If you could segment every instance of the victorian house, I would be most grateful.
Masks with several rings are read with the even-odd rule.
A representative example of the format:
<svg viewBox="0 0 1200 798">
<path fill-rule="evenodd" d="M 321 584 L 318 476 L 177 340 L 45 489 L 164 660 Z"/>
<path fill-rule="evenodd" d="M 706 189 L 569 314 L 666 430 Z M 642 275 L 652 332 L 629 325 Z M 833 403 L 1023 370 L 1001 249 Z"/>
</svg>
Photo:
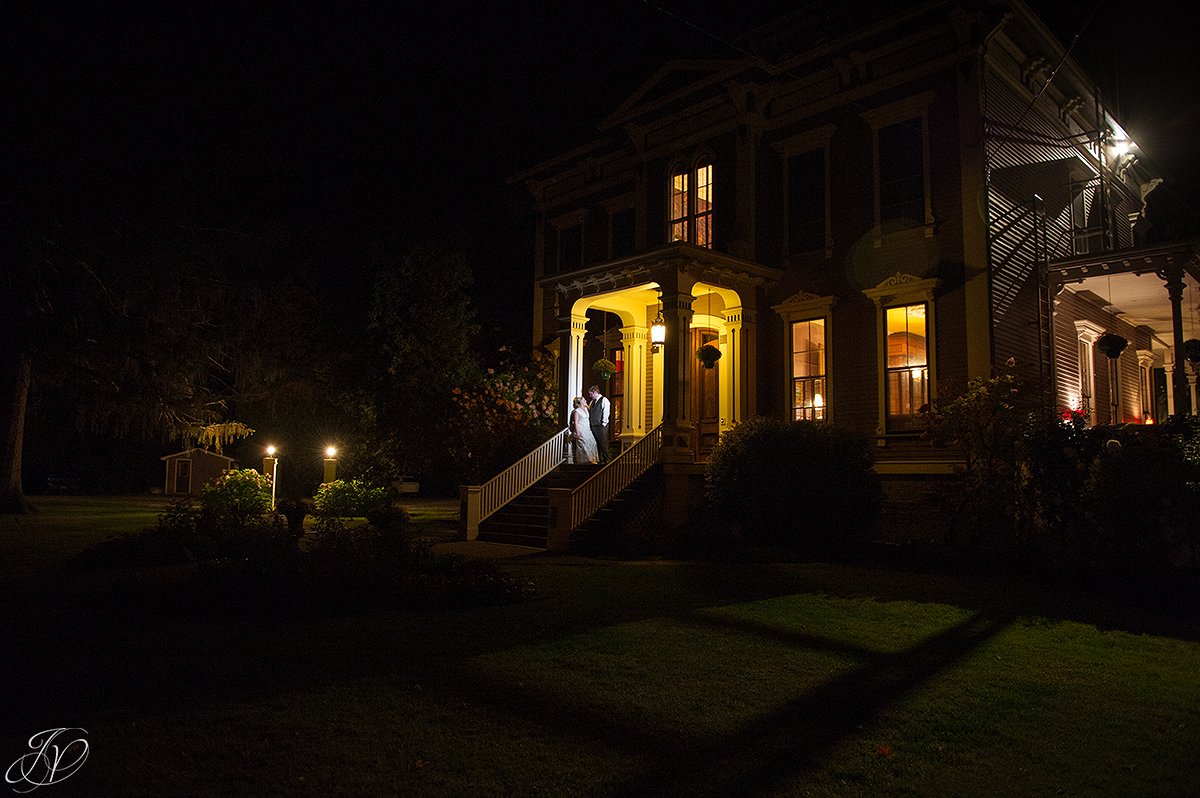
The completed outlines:
<svg viewBox="0 0 1200 798">
<path fill-rule="evenodd" d="M 1194 367 L 1185 366 L 1185 340 L 1196 338 L 1197 250 L 1192 244 L 1155 243 L 1145 201 L 1162 181 L 1087 77 L 1024 2 L 933 2 L 871 23 L 843 2 L 786 17 L 745 37 L 742 58 L 668 63 L 601 121 L 597 139 L 517 175 L 537 206 L 533 343 L 557 357 L 563 409 L 595 382 L 613 399 L 612 448 L 625 453 L 586 484 L 550 490 L 549 544 L 562 546 L 572 530 L 652 464 L 662 463 L 664 521 L 679 518 L 688 499 L 688 476 L 725 431 L 755 414 L 836 422 L 869 435 L 877 443 L 877 469 L 884 475 L 947 474 L 955 458 L 922 439 L 921 412 L 941 395 L 953 395 L 974 378 L 1011 370 L 1032 387 L 1050 413 L 1074 409 L 1094 424 L 1145 423 L 1196 407 Z M 562 461 L 561 444 L 550 443 L 489 485 L 464 490 L 467 534 Z M 618 366 L 603 383 L 592 367 L 602 357 Z M 696 354 L 705 346 L 721 353 L 712 368 Z"/>
</svg>

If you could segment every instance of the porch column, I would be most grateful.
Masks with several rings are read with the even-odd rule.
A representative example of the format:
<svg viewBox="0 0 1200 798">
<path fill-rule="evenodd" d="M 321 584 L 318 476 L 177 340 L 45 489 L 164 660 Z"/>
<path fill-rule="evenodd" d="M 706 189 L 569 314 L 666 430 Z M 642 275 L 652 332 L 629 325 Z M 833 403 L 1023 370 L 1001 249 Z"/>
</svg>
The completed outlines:
<svg viewBox="0 0 1200 798">
<path fill-rule="evenodd" d="M 730 387 L 728 408 L 722 407 L 723 419 L 731 427 L 751 416 L 750 406 L 751 382 L 749 369 L 752 360 L 749 343 L 752 326 L 748 311 L 742 306 L 728 308 L 725 313 L 725 321 L 728 338 L 727 351 L 727 383 Z"/>
<path fill-rule="evenodd" d="M 1169 350 L 1165 353 L 1164 360 L 1164 370 L 1168 381 L 1167 400 L 1167 415 L 1170 416 L 1176 414 L 1176 409 L 1175 392 L 1173 387 L 1174 383 L 1174 354 L 1173 350 Z"/>
<path fill-rule="evenodd" d="M 1152 418 L 1158 423 L 1156 404 L 1154 398 L 1154 384 L 1153 375 L 1154 355 L 1152 350 L 1136 350 L 1137 361 L 1138 359 L 1141 406 L 1141 419 L 1144 424 L 1147 418 Z"/>
<path fill-rule="evenodd" d="M 1172 352 L 1174 356 L 1174 368 L 1170 370 L 1172 384 L 1171 390 L 1174 400 L 1174 408 L 1172 412 L 1182 412 L 1188 401 L 1187 375 L 1185 371 L 1183 354 L 1184 348 L 1182 312 L 1184 286 L 1182 267 L 1172 262 L 1166 270 L 1165 277 L 1172 314 Z"/>
<path fill-rule="evenodd" d="M 647 326 L 632 325 L 620 328 L 624 357 L 623 380 L 624 402 L 621 435 L 632 441 L 644 436 L 648 428 L 646 377 L 647 365 L 646 361 L 649 336 Z"/>
<path fill-rule="evenodd" d="M 1197 408 L 1197 380 L 1198 378 L 1196 365 L 1187 363 L 1187 379 L 1190 393 L 1191 407 L 1191 416 L 1199 415 Z"/>
<path fill-rule="evenodd" d="M 587 319 L 586 315 L 572 314 L 569 321 L 569 345 L 567 363 L 567 369 L 565 382 L 567 389 L 564 418 L 569 422 L 572 407 L 571 403 L 573 398 L 583 395 L 584 363 L 584 347 Z"/>
<path fill-rule="evenodd" d="M 664 460 L 671 460 L 692 462 L 694 458 L 691 439 L 692 415 L 689 377 L 694 353 L 690 351 L 690 334 L 693 297 L 689 291 L 664 292 L 662 299 L 666 332 L 664 346 L 664 383 L 663 388 Z"/>
</svg>

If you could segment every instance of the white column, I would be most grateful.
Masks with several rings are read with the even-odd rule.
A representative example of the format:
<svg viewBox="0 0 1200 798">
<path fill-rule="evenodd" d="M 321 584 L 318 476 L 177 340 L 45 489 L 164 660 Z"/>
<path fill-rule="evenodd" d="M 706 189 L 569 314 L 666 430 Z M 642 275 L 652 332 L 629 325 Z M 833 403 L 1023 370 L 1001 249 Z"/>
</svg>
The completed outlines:
<svg viewBox="0 0 1200 798">
<path fill-rule="evenodd" d="M 1191 407 L 1191 415 L 1195 416 L 1199 414 L 1197 404 L 1197 365 L 1189 362 L 1185 362 L 1185 366 L 1187 370 L 1187 379 L 1190 391 Z"/>
<path fill-rule="evenodd" d="M 584 365 L 584 347 L 587 318 L 585 314 L 572 314 L 571 319 L 569 352 L 567 362 L 566 382 L 567 386 L 567 416 L 570 416 L 570 401 L 583 394 Z"/>
<path fill-rule="evenodd" d="M 1175 398 L 1176 396 L 1176 385 L 1175 387 L 1176 374 L 1174 366 L 1174 354 L 1173 350 L 1167 350 L 1165 355 L 1164 364 L 1167 381 L 1167 407 L 1168 416 L 1176 414 Z"/>
<path fill-rule="evenodd" d="M 725 326 L 727 334 L 727 345 L 724 360 L 728 362 L 722 375 L 722 386 L 728 385 L 727 397 L 723 391 L 721 406 L 723 425 L 732 426 L 747 419 L 749 374 L 747 370 L 749 362 L 744 309 L 740 306 L 728 308 L 725 312 Z"/>
<path fill-rule="evenodd" d="M 647 365 L 648 327 L 634 325 L 620 328 L 624 356 L 623 385 L 624 406 L 621 433 L 622 437 L 632 442 L 644 436 L 648 428 L 648 399 L 645 380 Z"/>
</svg>

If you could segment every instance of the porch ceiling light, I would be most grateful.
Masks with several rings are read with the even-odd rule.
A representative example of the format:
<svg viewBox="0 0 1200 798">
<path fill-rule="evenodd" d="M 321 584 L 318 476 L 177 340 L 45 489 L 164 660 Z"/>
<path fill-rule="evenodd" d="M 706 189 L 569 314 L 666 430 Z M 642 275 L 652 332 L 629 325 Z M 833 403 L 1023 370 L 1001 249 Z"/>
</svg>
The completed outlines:
<svg viewBox="0 0 1200 798">
<path fill-rule="evenodd" d="M 652 352 L 658 352 L 660 348 L 665 344 L 665 338 L 666 326 L 660 307 L 656 316 L 651 325 L 650 329 L 652 348 Z"/>
</svg>

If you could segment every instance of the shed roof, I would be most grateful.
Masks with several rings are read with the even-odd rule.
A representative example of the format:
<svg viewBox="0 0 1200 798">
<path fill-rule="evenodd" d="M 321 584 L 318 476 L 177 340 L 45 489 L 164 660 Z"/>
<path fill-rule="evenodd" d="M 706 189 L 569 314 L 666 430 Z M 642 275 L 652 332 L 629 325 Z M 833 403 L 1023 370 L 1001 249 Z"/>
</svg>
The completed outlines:
<svg viewBox="0 0 1200 798">
<path fill-rule="evenodd" d="M 207 450 L 194 447 L 189 449 L 166 455 L 161 457 L 160 460 L 165 460 L 178 458 L 196 453 L 222 459 L 228 462 L 232 462 L 236 459 L 231 457 Z"/>
</svg>

